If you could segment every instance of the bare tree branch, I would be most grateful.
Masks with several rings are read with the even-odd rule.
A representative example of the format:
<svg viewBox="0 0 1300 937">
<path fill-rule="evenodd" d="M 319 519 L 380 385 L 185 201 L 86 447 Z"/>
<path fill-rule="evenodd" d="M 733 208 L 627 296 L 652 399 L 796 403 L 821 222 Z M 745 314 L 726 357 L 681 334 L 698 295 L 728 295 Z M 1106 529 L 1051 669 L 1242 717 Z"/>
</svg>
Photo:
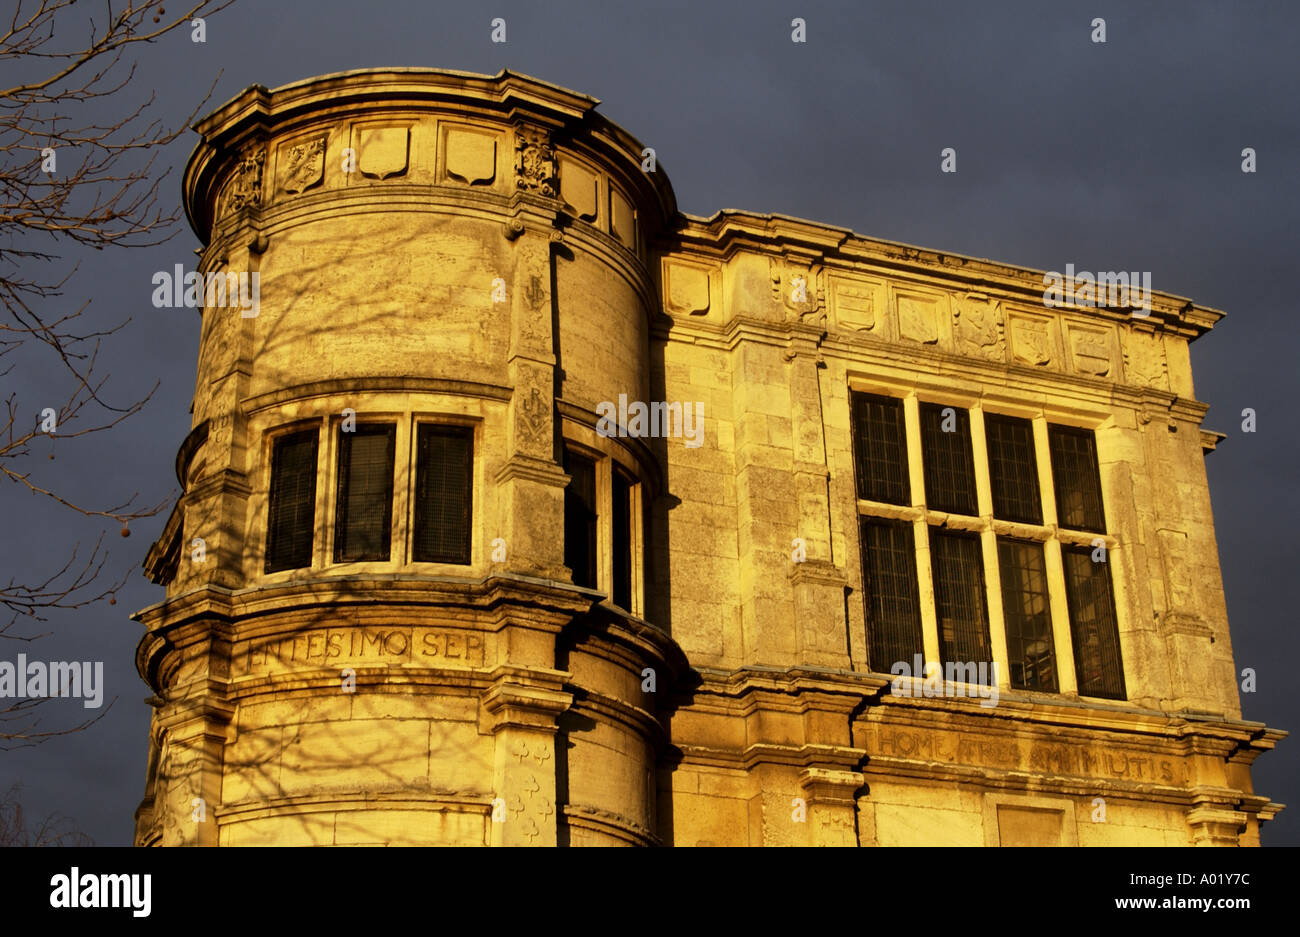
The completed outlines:
<svg viewBox="0 0 1300 937">
<path fill-rule="evenodd" d="M 47 479 L 51 460 L 82 438 L 113 429 L 142 410 L 158 389 L 157 383 L 142 399 L 118 402 L 109 395 L 109 374 L 97 370 L 102 344 L 131 321 L 95 322 L 88 299 L 67 302 L 80 250 L 155 245 L 175 235 L 179 213 L 177 200 L 159 195 L 168 174 L 157 166 L 162 149 L 179 137 L 207 104 L 217 80 L 189 114 L 173 124 L 154 117 L 155 94 L 140 90 L 133 56 L 175 31 L 173 41 L 189 43 L 182 30 L 230 5 L 234 0 L 188 0 L 168 15 L 166 0 L 105 0 L 77 5 L 77 0 L 18 0 L 13 13 L 0 19 L 0 56 L 9 86 L 0 91 L 0 375 L 61 374 L 64 387 L 35 406 L 15 390 L 7 392 L 0 415 L 0 481 L 0 499 L 26 494 L 95 521 L 120 523 L 125 537 L 130 521 L 155 515 L 169 507 L 172 497 L 137 505 L 140 492 L 111 497 L 112 504 L 91 504 Z M 51 611 L 77 609 L 114 597 L 127 578 L 104 582 L 108 557 L 102 530 L 88 553 L 78 542 L 52 574 L 40 573 L 36 582 L 0 581 L 0 640 L 30 642 L 45 635 L 19 632 L 25 624 L 45 621 Z M 97 720 L 66 728 L 41 728 L 37 707 L 47 700 L 25 699 L 0 709 L 0 749 L 30 744 L 83 728 Z M 39 840 L 50 831 L 42 825 L 34 835 Z M 0 815 L 0 842 L 8 821 Z"/>
</svg>

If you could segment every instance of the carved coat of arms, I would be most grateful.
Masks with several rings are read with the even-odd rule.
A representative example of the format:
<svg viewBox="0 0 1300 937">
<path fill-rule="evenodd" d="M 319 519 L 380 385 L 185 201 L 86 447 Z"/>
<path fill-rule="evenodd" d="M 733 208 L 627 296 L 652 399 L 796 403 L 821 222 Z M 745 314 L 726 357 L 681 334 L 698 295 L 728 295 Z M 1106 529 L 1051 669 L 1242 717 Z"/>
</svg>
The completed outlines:
<svg viewBox="0 0 1300 937">
<path fill-rule="evenodd" d="M 300 193 L 320 182 L 323 176 L 326 137 L 322 137 L 289 147 L 285 155 L 285 166 L 281 174 L 281 188 L 286 192 L 292 194 Z"/>
<path fill-rule="evenodd" d="M 229 186 L 227 200 L 227 211 L 232 212 L 248 207 L 255 207 L 260 205 L 263 167 L 265 160 L 265 150 L 258 148 L 255 152 L 243 158 L 240 162 Z"/>
<path fill-rule="evenodd" d="M 999 321 L 997 311 L 997 304 L 984 298 L 968 298 L 959 303 L 955 303 L 954 320 L 959 349 L 963 354 L 996 360 L 1001 357 L 999 346 Z"/>
<path fill-rule="evenodd" d="M 1016 358 L 1033 365 L 1047 365 L 1051 360 L 1050 341 L 1047 322 L 1025 319 L 1012 319 L 1013 349 Z"/>
<path fill-rule="evenodd" d="M 1111 370 L 1111 357 L 1108 343 L 1104 335 L 1085 332 L 1075 332 L 1072 336 L 1075 365 L 1080 372 L 1097 376 L 1106 376 Z"/>
<path fill-rule="evenodd" d="M 549 197 L 558 197 L 558 181 L 556 171 L 556 158 L 553 146 L 541 134 L 527 134 L 522 132 L 517 136 L 516 147 L 516 165 L 517 185 L 519 189 L 536 192 Z"/>
</svg>

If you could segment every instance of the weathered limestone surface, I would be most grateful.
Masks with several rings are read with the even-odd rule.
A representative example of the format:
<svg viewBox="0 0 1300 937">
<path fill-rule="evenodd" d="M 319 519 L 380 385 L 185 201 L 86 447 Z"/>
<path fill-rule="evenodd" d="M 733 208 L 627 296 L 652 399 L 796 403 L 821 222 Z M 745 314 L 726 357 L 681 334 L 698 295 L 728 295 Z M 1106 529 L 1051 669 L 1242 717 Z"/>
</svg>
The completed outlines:
<svg viewBox="0 0 1300 937">
<path fill-rule="evenodd" d="M 203 310 L 192 429 L 176 460 L 184 496 L 145 563 L 167 598 L 142 612 L 138 668 L 155 693 L 149 770 L 135 835 L 139 844 L 758 845 L 1258 845 L 1260 824 L 1281 808 L 1252 790 L 1249 765 L 1286 733 L 1242 720 L 1202 453 L 1214 446 L 1193 391 L 1187 346 L 1223 315 L 1176 296 L 1154 293 L 1147 318 L 1119 309 L 1045 308 L 1042 273 L 885 242 L 799 219 L 731 211 L 700 219 L 679 213 L 664 171 L 643 172 L 641 143 L 594 112 L 596 100 L 528 77 L 411 69 L 343 73 L 270 90 L 255 85 L 205 119 L 185 177 L 185 209 L 204 245 L 197 270 L 259 274 L 258 315 L 215 306 Z M 921 401 L 969 408 L 980 501 L 976 530 L 989 569 L 1007 525 L 991 517 L 982 414 L 1011 414 L 1046 421 L 1095 430 L 1127 695 L 1121 702 L 1079 697 L 1060 588 L 1051 594 L 1061 693 L 1015 692 L 1002 674 L 999 704 L 892 696 L 889 675 L 869 671 L 849 404 L 851 389 L 903 398 L 912 431 Z M 422 418 L 474 428 L 472 559 L 468 566 L 410 561 L 412 438 Z M 337 564 L 331 551 L 338 422 L 346 409 L 397 425 L 391 559 Z M 634 484 L 632 607 L 613 604 L 611 532 L 599 533 L 599 589 L 579 588 L 564 562 L 565 446 L 601 461 L 597 497 L 608 499 L 613 470 Z M 289 427 L 322 428 L 311 568 L 264 573 L 271 437 Z M 601 435 L 596 407 L 619 398 L 698 405 L 703 444 Z M 1062 544 L 1091 542 L 1056 528 L 1050 478 L 1043 480 L 1047 572 L 1059 582 Z M 917 550 L 927 658 L 938 659 L 928 552 Z M 925 485 L 912 464 L 913 503 L 894 515 L 926 529 Z M 999 597 L 988 590 L 994 658 L 1007 659 Z"/>
</svg>

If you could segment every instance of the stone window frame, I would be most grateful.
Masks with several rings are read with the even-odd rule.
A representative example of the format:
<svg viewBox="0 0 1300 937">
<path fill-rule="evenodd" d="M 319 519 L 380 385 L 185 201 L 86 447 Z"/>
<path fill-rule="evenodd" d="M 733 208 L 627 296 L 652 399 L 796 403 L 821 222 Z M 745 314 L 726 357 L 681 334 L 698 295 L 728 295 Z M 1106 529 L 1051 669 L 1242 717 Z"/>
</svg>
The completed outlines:
<svg viewBox="0 0 1300 937">
<path fill-rule="evenodd" d="M 320 435 L 323 426 L 320 418 L 299 418 L 280 423 L 261 432 L 258 468 L 259 483 L 255 490 L 261 497 L 254 523 L 256 524 L 258 552 L 253 558 L 256 578 L 268 582 L 279 582 L 293 580 L 318 568 L 322 534 L 325 529 L 322 525 L 322 461 L 325 457 L 327 445 Z M 310 565 L 274 571 L 266 571 L 266 563 L 270 548 L 271 524 L 271 487 L 273 479 L 274 452 L 277 441 L 285 437 L 313 430 L 317 433 L 317 457 L 315 499 L 313 509 L 313 538 Z"/>
<path fill-rule="evenodd" d="M 647 478 L 634 457 L 616 437 L 603 437 L 591 428 L 565 416 L 562 423 L 562 445 L 595 463 L 597 515 L 597 580 L 595 590 L 604 594 L 601 604 L 639 619 L 643 618 L 646 610 L 646 533 L 648 526 L 646 515 Z M 615 465 L 629 482 L 631 599 L 632 608 L 623 608 L 614 603 L 613 576 L 614 572 L 612 506 Z"/>
<path fill-rule="evenodd" d="M 465 576 L 486 565 L 478 560 L 482 548 L 480 527 L 484 485 L 483 416 L 439 409 L 434 401 L 416 401 L 417 405 L 400 410 L 384 406 L 373 410 L 357 408 L 356 422 L 395 424 L 393 488 L 391 502 L 390 554 L 388 560 L 334 561 L 334 532 L 337 518 L 339 431 L 343 418 L 340 408 L 331 408 L 329 412 L 270 424 L 260 429 L 250 428 L 261 440 L 255 492 L 260 495 L 255 505 L 250 504 L 250 520 L 256 533 L 257 553 L 245 556 L 245 572 L 262 585 L 273 585 L 319 575 L 411 574 Z M 418 562 L 413 559 L 413 487 L 416 475 L 416 434 L 421 423 L 469 427 L 472 431 L 472 481 L 469 563 Z M 269 532 L 269 492 L 272 450 L 277 437 L 315 428 L 318 432 L 316 498 L 311 566 L 267 573 L 263 570 Z"/>
<path fill-rule="evenodd" d="M 1131 703 L 1133 682 L 1126 668 L 1132 659 L 1126 606 L 1127 586 L 1113 559 L 1119 544 L 1114 532 L 1099 533 L 1059 528 L 1048 434 L 1048 424 L 1092 430 L 1099 467 L 1105 452 L 1101 431 L 1107 416 L 1057 408 L 1043 402 L 1035 406 L 979 388 L 920 386 L 916 382 L 850 376 L 845 400 L 849 414 L 848 452 L 853 453 L 852 392 L 891 397 L 902 401 L 911 497 L 910 506 L 856 499 L 856 487 L 850 488 L 856 501 L 855 526 L 866 517 L 912 522 L 917 560 L 916 569 L 925 666 L 942 663 L 934 588 L 929 527 L 978 534 L 981 543 L 985 576 L 985 601 L 993 659 L 997 665 L 999 693 L 1051 699 L 1063 698 L 1093 700 L 1111 705 Z M 1012 688 L 1001 589 L 1001 571 L 997 556 L 998 537 L 1043 543 L 1058 690 L 1053 692 Z M 1105 544 L 1110 572 L 1124 699 L 1079 695 L 1062 552 L 1062 546 L 1092 546 L 1099 540 Z M 920 410 L 922 402 L 967 410 L 974 464 L 978 516 L 966 516 L 927 508 Z M 1043 523 L 1028 524 L 994 518 L 984 414 L 1029 419 L 1032 429 Z M 1119 515 L 1103 474 L 1098 472 L 1106 519 Z M 869 672 L 884 673 L 868 659 Z M 979 688 L 969 685 L 967 695 L 974 696 Z M 856 548 L 862 577 L 860 541 Z M 912 677 L 919 684 L 923 674 Z"/>
<path fill-rule="evenodd" d="M 394 502 L 396 498 L 395 482 L 397 459 L 397 427 L 394 421 L 367 418 L 356 422 L 356 433 L 340 434 L 337 423 L 331 430 L 335 433 L 334 472 L 335 476 L 334 521 L 330 526 L 332 563 L 336 565 L 365 561 L 388 562 L 392 559 Z M 341 556 L 348 542 L 347 531 L 340 522 L 350 501 L 345 495 L 351 484 L 351 478 L 344 479 L 341 469 L 346 444 L 349 454 L 353 451 L 359 436 L 383 436 L 386 443 L 389 466 L 386 503 L 387 515 L 384 526 L 388 535 L 384 557 L 357 557 L 350 559 Z M 358 552 L 354 544 L 350 552 Z"/>
</svg>

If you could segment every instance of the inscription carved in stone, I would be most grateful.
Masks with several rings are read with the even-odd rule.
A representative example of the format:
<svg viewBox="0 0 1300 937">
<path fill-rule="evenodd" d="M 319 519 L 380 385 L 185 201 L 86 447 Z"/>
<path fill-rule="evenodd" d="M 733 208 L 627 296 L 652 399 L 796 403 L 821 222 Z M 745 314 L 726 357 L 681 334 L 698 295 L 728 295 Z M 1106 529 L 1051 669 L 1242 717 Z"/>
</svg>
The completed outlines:
<svg viewBox="0 0 1300 937">
<path fill-rule="evenodd" d="M 542 431 L 547 413 L 548 404 L 539 390 L 534 386 L 524 398 L 519 409 L 521 426 L 527 435 L 535 436 Z"/>
<path fill-rule="evenodd" d="M 318 629 L 253 641 L 237 646 L 232 656 L 232 674 L 239 675 L 324 666 L 340 667 L 355 663 L 362 665 L 420 663 L 430 666 L 481 666 L 484 660 L 484 642 L 481 634 L 453 629 L 436 629 L 420 627 Z"/>
<path fill-rule="evenodd" d="M 1039 772 L 1057 775 L 1068 775 L 1180 785 L 1186 782 L 1186 768 L 1181 760 L 1129 749 L 1088 744 L 1076 744 L 963 733 L 930 732 L 881 726 L 877 728 L 873 752 L 880 756 L 912 759 L 944 764 L 975 765 L 1011 769 L 1026 765 Z"/>
</svg>

